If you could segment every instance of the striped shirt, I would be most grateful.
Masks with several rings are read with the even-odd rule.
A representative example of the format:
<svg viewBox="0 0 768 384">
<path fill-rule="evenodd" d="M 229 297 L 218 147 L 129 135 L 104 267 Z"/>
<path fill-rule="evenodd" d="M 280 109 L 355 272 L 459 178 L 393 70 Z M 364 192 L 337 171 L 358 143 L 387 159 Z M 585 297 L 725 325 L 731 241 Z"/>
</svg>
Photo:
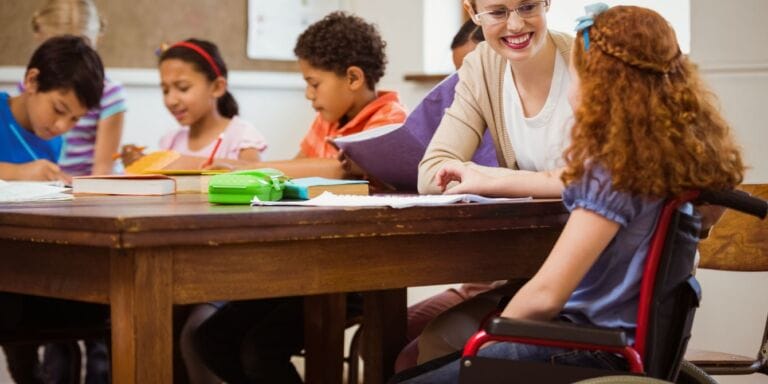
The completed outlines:
<svg viewBox="0 0 768 384">
<path fill-rule="evenodd" d="M 119 83 L 105 79 L 103 94 L 99 106 L 90 110 L 79 120 L 74 128 L 64 134 L 64 148 L 58 163 L 62 170 L 67 173 L 75 176 L 91 174 L 95 150 L 96 136 L 99 122 L 118 113 L 126 111 L 124 87 Z M 18 91 L 23 92 L 23 83 L 18 86 Z"/>
</svg>

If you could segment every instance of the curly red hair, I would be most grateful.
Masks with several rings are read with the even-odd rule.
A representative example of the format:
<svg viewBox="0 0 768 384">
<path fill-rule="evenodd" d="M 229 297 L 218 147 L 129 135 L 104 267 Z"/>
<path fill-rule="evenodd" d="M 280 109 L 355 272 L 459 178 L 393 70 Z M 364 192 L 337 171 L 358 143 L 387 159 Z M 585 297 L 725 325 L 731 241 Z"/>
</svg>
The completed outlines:
<svg viewBox="0 0 768 384">
<path fill-rule="evenodd" d="M 581 105 L 574 111 L 576 122 L 572 131 L 572 143 L 565 153 L 566 168 L 561 179 L 566 183 L 581 179 L 591 165 L 600 165 L 610 172 L 615 189 L 655 197 L 676 196 L 685 190 L 702 188 L 725 189 L 738 185 L 743 180 L 744 168 L 740 152 L 731 135 L 729 127 L 717 109 L 714 95 L 706 89 L 693 64 L 680 52 L 674 30 L 664 18 L 652 10 L 631 6 L 617 6 L 609 9 L 595 17 L 594 25 L 577 34 L 572 61 L 581 81 Z M 584 52 L 583 33 L 588 33 L 591 42 L 588 51 Z"/>
</svg>

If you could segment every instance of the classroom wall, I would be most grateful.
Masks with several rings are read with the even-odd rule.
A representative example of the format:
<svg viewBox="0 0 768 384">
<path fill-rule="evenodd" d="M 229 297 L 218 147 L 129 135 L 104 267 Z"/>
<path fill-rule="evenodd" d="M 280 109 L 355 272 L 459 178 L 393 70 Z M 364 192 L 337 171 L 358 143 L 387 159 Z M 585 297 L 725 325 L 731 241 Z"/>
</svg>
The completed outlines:
<svg viewBox="0 0 768 384">
<path fill-rule="evenodd" d="M 724 2 L 717 0 L 691 0 L 691 56 L 700 66 L 705 78 L 719 97 L 726 117 L 733 127 L 739 142 L 743 147 L 746 161 L 750 167 L 746 182 L 755 183 L 768 183 L 768 152 L 764 149 L 768 139 L 768 131 L 764 125 L 768 95 L 768 25 L 763 18 L 768 12 L 768 3 L 763 0 L 742 0 L 724 8 Z M 724 350 L 753 357 L 758 349 L 768 309 L 768 273 L 731 273 L 700 270 L 698 275 L 703 287 L 703 302 L 696 316 L 690 346 L 694 348 Z M 743 378 L 719 377 L 720 383 L 768 383 L 768 376 L 753 376 Z"/>
<path fill-rule="evenodd" d="M 308 101 L 304 99 L 304 83 L 299 72 L 255 72 L 236 69 L 230 72 L 230 87 L 240 105 L 242 118 L 254 123 L 266 136 L 269 146 L 263 157 L 268 160 L 291 158 L 298 152 L 298 144 L 314 118 L 315 114 Z M 387 53 L 389 60 L 386 74 L 380 83 L 380 89 L 393 89 L 399 91 L 403 102 L 407 107 L 414 107 L 431 86 L 402 81 L 405 73 L 418 73 L 423 69 L 421 20 L 424 13 L 422 1 L 408 0 L 391 0 L 384 7 L 380 2 L 361 0 L 345 0 L 346 8 L 377 24 L 384 39 L 388 42 Z M 107 76 L 125 84 L 128 96 L 123 142 L 141 144 L 155 149 L 162 134 L 175 126 L 175 122 L 163 106 L 157 71 L 152 68 L 128 68 L 107 66 Z M 23 67 L 15 66 L 0 67 L 0 90 L 14 90 L 15 84 L 23 75 Z M 36 7 L 16 3 L 11 0 L 0 0 L 0 10 L 14 9 L 20 13 L 19 6 L 30 13 Z M 115 22 L 108 27 L 105 41 L 112 34 L 130 35 L 130 31 L 118 30 L 122 24 Z M 24 51 L 20 49 L 0 50 L 0 63 L 14 62 L 8 56 L 15 52 L 19 54 Z M 11 33 L 0 27 L 0 36 L 8 37 L 19 35 L 19 30 Z M 228 8 L 239 17 L 242 13 L 242 6 Z M 245 4 L 244 0 L 227 0 L 226 4 Z M 450 36 L 445 36 L 445 49 L 449 51 Z M 26 17 L 22 28 L 28 28 Z M 38 5 L 42 0 L 34 0 Z"/>
</svg>

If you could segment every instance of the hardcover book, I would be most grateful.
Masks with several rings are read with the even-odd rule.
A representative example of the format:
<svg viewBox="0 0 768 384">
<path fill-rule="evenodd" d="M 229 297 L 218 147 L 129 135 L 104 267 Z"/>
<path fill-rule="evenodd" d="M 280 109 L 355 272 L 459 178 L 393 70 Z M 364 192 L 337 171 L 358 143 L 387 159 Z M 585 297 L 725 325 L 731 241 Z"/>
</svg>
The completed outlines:
<svg viewBox="0 0 768 384">
<path fill-rule="evenodd" d="M 325 192 L 331 192 L 338 195 L 369 195 L 369 189 L 368 182 L 364 180 L 355 180 L 333 179 L 318 177 L 303 178 L 293 179 L 286 182 L 283 197 L 289 199 L 298 199 L 305 200 L 313 198 Z"/>
<path fill-rule="evenodd" d="M 73 177 L 72 182 L 72 192 L 75 194 L 99 194 L 122 195 L 166 195 L 175 193 L 176 183 L 173 178 L 163 175 L 101 175 L 99 176 L 85 176 Z"/>
</svg>

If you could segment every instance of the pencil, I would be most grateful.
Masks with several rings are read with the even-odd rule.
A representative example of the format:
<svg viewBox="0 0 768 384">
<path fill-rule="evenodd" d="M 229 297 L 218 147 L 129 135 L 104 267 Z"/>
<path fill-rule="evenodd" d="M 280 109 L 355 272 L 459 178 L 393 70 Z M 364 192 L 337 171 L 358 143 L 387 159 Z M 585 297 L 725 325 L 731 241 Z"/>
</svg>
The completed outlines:
<svg viewBox="0 0 768 384">
<path fill-rule="evenodd" d="M 220 134 L 217 139 L 213 149 L 207 160 L 203 163 L 202 167 L 204 168 L 209 166 L 213 164 L 213 159 L 219 148 L 223 138 L 223 134 Z"/>
<path fill-rule="evenodd" d="M 112 154 L 112 159 L 113 161 L 118 159 L 123 155 L 119 152 Z M 144 146 L 135 146 L 135 150 L 136 152 L 140 152 L 147 148 Z"/>
</svg>

